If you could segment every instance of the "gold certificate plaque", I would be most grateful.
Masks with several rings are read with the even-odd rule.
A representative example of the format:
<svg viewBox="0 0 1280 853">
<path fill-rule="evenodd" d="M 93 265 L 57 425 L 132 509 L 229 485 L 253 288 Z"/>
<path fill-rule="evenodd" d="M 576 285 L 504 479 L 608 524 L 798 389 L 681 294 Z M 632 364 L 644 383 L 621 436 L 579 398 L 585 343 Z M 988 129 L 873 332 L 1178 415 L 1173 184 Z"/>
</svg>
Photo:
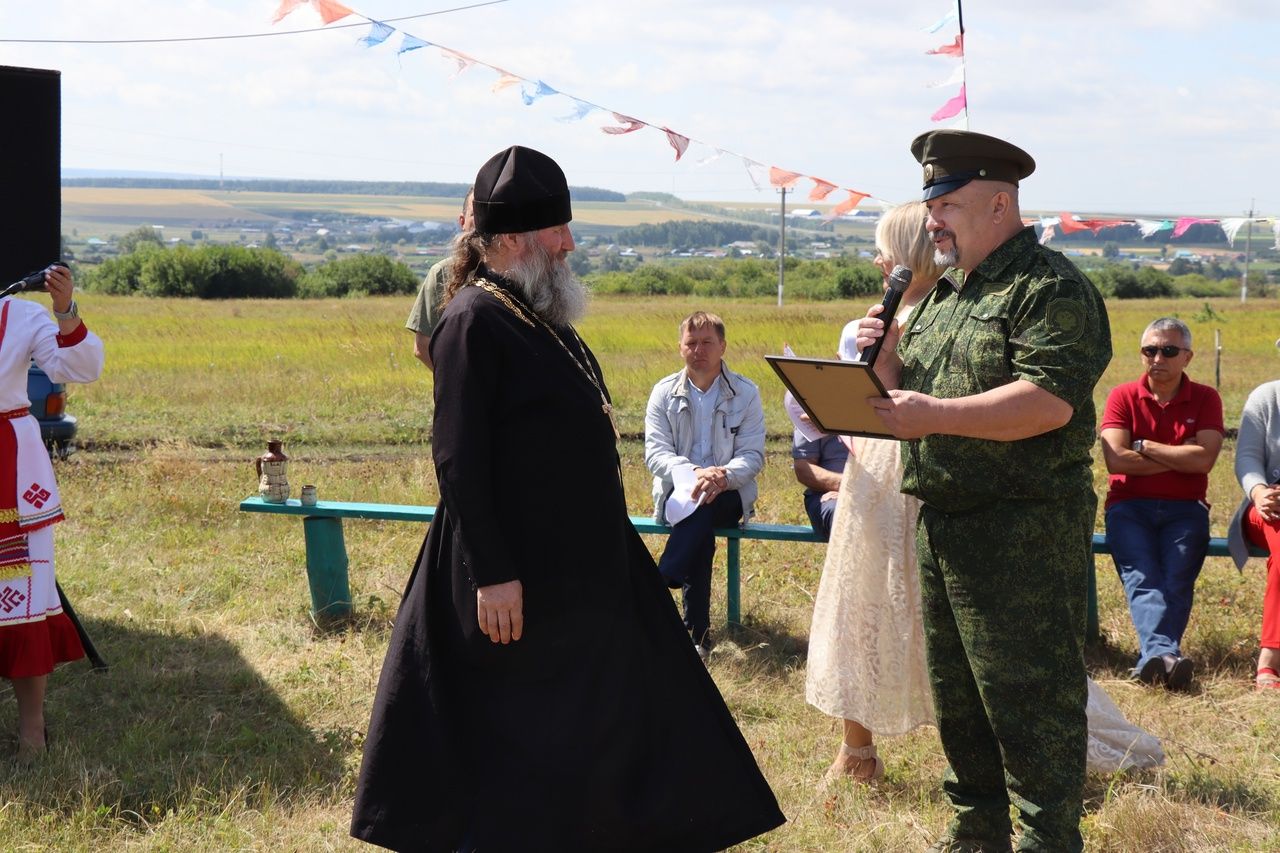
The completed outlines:
<svg viewBox="0 0 1280 853">
<path fill-rule="evenodd" d="M 868 398 L 889 396 L 882 384 L 869 365 L 859 362 L 830 359 L 819 359 L 785 356 L 764 356 L 817 428 L 826 433 L 882 438 L 893 438 L 868 402 Z"/>
</svg>

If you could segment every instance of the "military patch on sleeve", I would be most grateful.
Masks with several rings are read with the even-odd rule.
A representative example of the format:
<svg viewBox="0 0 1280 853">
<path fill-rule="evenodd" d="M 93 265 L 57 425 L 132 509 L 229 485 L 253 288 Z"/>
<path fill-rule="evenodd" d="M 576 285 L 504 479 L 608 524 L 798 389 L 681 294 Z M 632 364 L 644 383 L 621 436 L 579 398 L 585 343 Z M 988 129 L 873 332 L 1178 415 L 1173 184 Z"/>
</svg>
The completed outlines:
<svg viewBox="0 0 1280 853">
<path fill-rule="evenodd" d="M 1047 334 L 1055 343 L 1062 344 L 1074 343 L 1082 337 L 1085 329 L 1085 311 L 1078 302 L 1065 298 L 1057 298 L 1050 302 L 1045 313 L 1045 326 Z"/>
</svg>

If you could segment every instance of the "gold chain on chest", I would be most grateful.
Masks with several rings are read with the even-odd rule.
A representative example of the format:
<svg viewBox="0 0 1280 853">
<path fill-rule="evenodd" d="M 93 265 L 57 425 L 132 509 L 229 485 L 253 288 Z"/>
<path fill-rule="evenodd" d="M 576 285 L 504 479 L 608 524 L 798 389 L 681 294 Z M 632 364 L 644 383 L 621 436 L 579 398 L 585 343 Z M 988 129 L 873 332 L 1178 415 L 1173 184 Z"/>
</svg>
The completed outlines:
<svg viewBox="0 0 1280 853">
<path fill-rule="evenodd" d="M 602 378 L 596 374 L 586 353 L 585 344 L 572 326 L 569 327 L 582 359 L 572 352 L 554 328 L 534 312 L 527 311 L 507 295 L 502 289 L 483 279 L 473 279 L 470 284 L 481 288 L 493 296 L 529 327 L 541 326 L 560 347 L 596 390 L 601 400 L 601 409 L 610 422 L 616 441 L 621 440 L 612 406 L 604 392 Z"/>
</svg>

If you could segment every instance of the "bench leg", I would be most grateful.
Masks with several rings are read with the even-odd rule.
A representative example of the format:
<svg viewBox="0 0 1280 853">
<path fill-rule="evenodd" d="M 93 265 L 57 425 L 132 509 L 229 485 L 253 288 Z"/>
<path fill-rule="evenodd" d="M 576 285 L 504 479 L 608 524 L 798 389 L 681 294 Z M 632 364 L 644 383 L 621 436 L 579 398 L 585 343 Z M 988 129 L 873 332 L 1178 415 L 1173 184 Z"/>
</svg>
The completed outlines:
<svg viewBox="0 0 1280 853">
<path fill-rule="evenodd" d="M 303 521 L 308 575 L 313 616 L 319 624 L 343 620 L 351 615 L 351 596 L 348 577 L 348 557 L 346 552 L 341 519 L 326 517 L 305 517 Z"/>
<path fill-rule="evenodd" d="M 1086 632 L 1085 639 L 1086 643 L 1096 643 L 1100 638 L 1100 632 L 1097 593 L 1096 568 L 1096 557 L 1092 557 L 1088 577 L 1088 590 L 1086 620 Z"/>
<path fill-rule="evenodd" d="M 726 599 L 727 625 L 740 625 L 740 539 L 736 537 L 728 537 L 727 542 L 726 554 L 727 560 L 726 580 L 727 588 Z"/>
</svg>

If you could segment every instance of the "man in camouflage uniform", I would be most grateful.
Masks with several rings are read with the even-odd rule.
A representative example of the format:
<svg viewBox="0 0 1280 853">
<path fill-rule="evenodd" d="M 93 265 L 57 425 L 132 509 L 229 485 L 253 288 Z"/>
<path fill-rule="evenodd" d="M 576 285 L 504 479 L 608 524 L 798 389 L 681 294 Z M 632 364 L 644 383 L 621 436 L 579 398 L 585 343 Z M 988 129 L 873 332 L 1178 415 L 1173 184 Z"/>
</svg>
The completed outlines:
<svg viewBox="0 0 1280 853">
<path fill-rule="evenodd" d="M 939 262 L 956 268 L 955 281 L 944 278 L 913 312 L 905 330 L 889 328 L 877 369 L 891 396 L 871 400 L 887 427 L 904 441 L 904 491 L 923 500 L 917 534 L 928 661 L 942 743 L 951 766 L 943 785 L 957 812 L 938 851 L 1009 851 L 1011 831 L 1010 802 L 1018 808 L 1022 829 L 1019 850 L 1079 851 L 1087 730 L 1083 652 L 1090 540 L 1096 508 L 1090 453 L 1096 423 L 1092 392 L 1111 356 L 1110 331 L 1103 300 L 1089 281 L 1062 255 L 1039 246 L 1034 230 L 1021 223 L 1017 184 L 1035 169 L 1031 156 L 1003 140 L 964 131 L 937 131 L 917 137 L 911 149 L 924 168 L 927 227 L 934 240 Z M 876 307 L 862 323 L 861 346 L 884 334 Z"/>
</svg>

